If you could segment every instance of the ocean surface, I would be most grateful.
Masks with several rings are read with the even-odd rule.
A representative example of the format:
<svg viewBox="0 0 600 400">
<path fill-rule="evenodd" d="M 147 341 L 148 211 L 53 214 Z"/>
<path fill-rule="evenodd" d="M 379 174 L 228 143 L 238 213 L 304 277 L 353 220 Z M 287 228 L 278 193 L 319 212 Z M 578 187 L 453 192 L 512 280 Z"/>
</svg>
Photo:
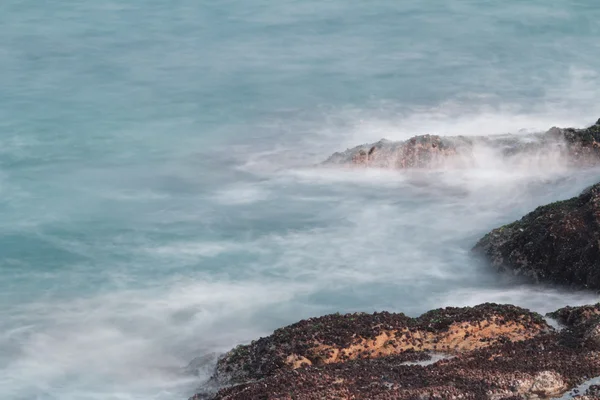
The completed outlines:
<svg viewBox="0 0 600 400">
<path fill-rule="evenodd" d="M 596 294 L 518 283 L 473 260 L 468 251 L 488 230 L 518 218 L 538 205 L 570 197 L 600 178 L 599 170 L 572 171 L 558 158 L 530 158 L 509 165 L 492 151 L 482 151 L 472 168 L 414 172 L 315 168 L 333 152 L 383 138 L 399 140 L 423 133 L 475 135 L 543 131 L 553 126 L 587 126 L 600 118 L 600 4 L 595 0 L 420 1 L 214 0 L 1 1 L 0 10 L 0 400 L 185 400 L 202 383 L 219 353 L 303 318 L 334 312 L 390 310 L 416 315 L 432 308 L 489 301 L 513 303 L 542 312 L 565 306 L 598 301 Z"/>
</svg>

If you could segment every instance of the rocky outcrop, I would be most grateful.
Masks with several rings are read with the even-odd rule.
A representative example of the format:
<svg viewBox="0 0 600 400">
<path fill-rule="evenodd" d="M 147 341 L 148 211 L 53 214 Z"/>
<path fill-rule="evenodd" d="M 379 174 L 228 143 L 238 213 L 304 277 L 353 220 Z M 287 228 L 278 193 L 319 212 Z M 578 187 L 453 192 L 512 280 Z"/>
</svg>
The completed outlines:
<svg viewBox="0 0 600 400">
<path fill-rule="evenodd" d="M 387 313 L 334 315 L 307 320 L 276 331 L 273 335 L 234 350 L 220 360 L 215 377 L 223 383 L 236 384 L 219 390 L 216 394 L 195 395 L 192 399 L 236 400 L 261 399 L 457 399 L 542 399 L 560 395 L 593 377 L 600 375 L 600 342 L 589 339 L 597 325 L 587 310 L 563 309 L 552 314 L 553 318 L 575 321 L 577 315 L 590 315 L 583 323 L 583 318 L 561 331 L 555 331 L 539 315 L 514 306 L 485 304 L 471 308 L 450 308 L 435 310 L 413 319 L 400 314 Z M 444 353 L 451 356 L 426 365 L 415 361 L 430 359 L 432 353 Z M 226 377 L 234 381 L 223 382 Z"/>
<path fill-rule="evenodd" d="M 333 364 L 356 359 L 378 358 L 384 356 L 404 354 L 408 361 L 415 357 L 415 352 L 433 351 L 454 354 L 490 345 L 500 340 L 526 340 L 550 328 L 540 316 L 517 307 L 487 304 L 472 308 L 447 308 L 429 312 L 418 318 L 410 318 L 402 314 L 389 313 L 332 315 L 301 321 L 290 326 L 276 330 L 271 336 L 254 341 L 250 345 L 240 346 L 230 352 L 218 362 L 215 378 L 220 383 L 242 382 L 264 378 L 284 369 L 296 369 L 304 366 Z"/>
<path fill-rule="evenodd" d="M 560 128 L 555 127 L 544 133 L 524 135 L 472 136 L 462 136 L 446 137 L 435 135 L 422 135 L 413 137 L 405 141 L 390 141 L 383 139 L 376 143 L 361 145 L 343 152 L 335 153 L 324 162 L 324 164 L 395 169 L 420 168 L 439 168 L 445 166 L 468 166 L 472 164 L 475 150 L 480 146 L 497 149 L 502 156 L 509 158 L 521 155 L 535 155 L 553 153 L 563 156 L 567 163 L 578 165 L 596 164 L 600 162 L 600 121 L 586 129 Z"/>
<path fill-rule="evenodd" d="M 568 306 L 547 314 L 547 316 L 556 320 L 561 324 L 567 327 L 573 328 L 574 327 L 579 327 L 583 325 L 588 324 L 600 318 L 600 303 L 592 305 L 587 305 L 575 307 Z"/>
<path fill-rule="evenodd" d="M 362 145 L 342 153 L 335 153 L 324 163 L 329 164 L 342 164 L 358 166 L 395 169 L 414 168 L 433 168 L 442 166 L 447 159 L 457 156 L 461 152 L 466 153 L 473 145 L 473 140 L 469 138 L 457 137 L 446 138 L 435 135 L 420 135 L 403 142 L 394 142 L 383 139 L 377 143 Z"/>
<path fill-rule="evenodd" d="M 578 336 L 579 340 L 595 346 L 600 346 L 600 303 L 593 305 L 589 305 L 577 307 L 565 307 L 547 315 L 548 317 L 553 318 L 563 325 L 567 330 L 571 331 L 573 335 Z"/>
<path fill-rule="evenodd" d="M 595 124 L 586 129 L 575 129 L 571 128 L 554 130 L 554 132 L 550 131 L 548 133 L 557 136 L 560 140 L 564 140 L 567 145 L 568 150 L 571 157 L 581 163 L 592 164 L 597 164 L 600 154 L 600 118 Z"/>
<path fill-rule="evenodd" d="M 472 250 L 484 256 L 497 268 L 533 278 L 537 281 L 546 282 L 592 289 L 600 289 L 600 184 L 596 184 L 586 190 L 578 197 L 540 207 L 520 220 L 494 230 L 481 239 Z"/>
<path fill-rule="evenodd" d="M 544 399 L 559 396 L 589 376 L 600 373 L 600 359 L 595 351 L 579 348 L 571 348 L 558 344 L 555 336 L 545 336 L 517 343 L 510 342 L 481 349 L 447 360 L 443 360 L 429 366 L 403 365 L 403 360 L 393 356 L 374 360 L 359 360 L 342 364 L 307 368 L 294 371 L 285 371 L 261 381 L 224 389 L 217 393 L 215 398 L 220 400 L 281 399 L 315 400 L 320 399 L 464 399 Z"/>
</svg>

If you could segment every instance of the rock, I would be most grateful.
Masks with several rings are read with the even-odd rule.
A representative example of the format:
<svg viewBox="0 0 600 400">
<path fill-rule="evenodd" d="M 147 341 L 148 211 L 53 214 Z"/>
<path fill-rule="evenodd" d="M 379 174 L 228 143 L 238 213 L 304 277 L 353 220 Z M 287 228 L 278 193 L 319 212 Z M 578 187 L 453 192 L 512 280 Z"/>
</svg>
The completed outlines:
<svg viewBox="0 0 600 400">
<path fill-rule="evenodd" d="M 571 332 L 571 336 L 578 338 L 582 345 L 587 345 L 593 347 L 600 347 L 600 303 L 593 305 L 588 305 L 577 307 L 565 307 L 551 313 L 546 314 L 548 317 L 556 319 L 560 323 L 565 326 L 565 329 Z"/>
<path fill-rule="evenodd" d="M 479 241 L 472 250 L 483 256 L 497 269 L 511 271 L 516 274 L 530 277 L 540 282 L 546 282 L 591 289 L 600 289 L 600 184 L 596 184 L 586 190 L 578 197 L 540 207 L 520 220 L 493 230 Z"/>
<path fill-rule="evenodd" d="M 547 314 L 547 316 L 556 320 L 563 325 L 570 327 L 575 327 L 587 324 L 598 318 L 600 315 L 600 303 L 593 305 L 587 305 L 576 307 L 572 307 L 568 306 Z"/>
<path fill-rule="evenodd" d="M 484 304 L 473 308 L 448 308 L 431 311 L 417 318 L 410 318 L 402 314 L 388 313 L 333 315 L 309 319 L 275 331 L 271 336 L 257 340 L 249 345 L 237 347 L 219 360 L 213 380 L 221 384 L 237 383 L 260 379 L 270 376 L 281 370 L 287 370 L 338 363 L 356 359 L 366 359 L 397 355 L 405 361 L 428 359 L 423 352 L 428 351 L 455 354 L 491 345 L 498 342 L 526 340 L 551 329 L 541 316 L 514 306 L 490 304 Z"/>
<path fill-rule="evenodd" d="M 364 385 L 363 381 L 355 381 L 363 368 L 367 368 L 365 379 L 371 379 L 370 374 L 392 367 L 411 373 L 413 367 L 418 371 L 426 370 L 433 365 L 444 364 L 452 360 L 442 359 L 428 366 L 407 362 L 429 360 L 432 352 L 450 354 L 458 358 L 484 348 L 529 341 L 534 338 L 548 335 L 554 332 L 541 316 L 518 307 L 508 305 L 484 304 L 476 307 L 438 309 L 428 312 L 417 318 L 410 318 L 402 314 L 389 313 L 332 315 L 305 320 L 275 331 L 271 336 L 257 340 L 246 346 L 238 346 L 219 360 L 211 385 L 218 384 L 223 386 L 235 384 L 234 389 L 223 389 L 214 398 L 222 399 L 285 398 L 270 392 L 270 386 L 256 391 L 271 379 L 281 379 L 308 383 L 306 387 L 297 387 L 299 391 L 308 390 L 311 381 L 324 389 L 313 396 L 297 398 L 335 398 L 333 394 L 356 390 L 353 385 Z M 522 379 L 521 386 L 532 386 L 543 377 L 532 375 Z M 388 377 L 378 384 L 386 387 L 397 385 L 396 378 Z M 209 392 L 191 398 L 195 400 L 212 398 Z M 235 395 L 231 398 L 228 390 L 234 390 Z M 275 384 L 283 388 L 289 384 Z M 319 382 L 327 375 L 326 381 Z M 448 387 L 451 392 L 459 392 Z M 389 370 L 382 377 L 390 374 Z"/>
<path fill-rule="evenodd" d="M 559 395 L 568 389 L 568 387 L 561 375 L 553 371 L 543 371 L 536 374 L 533 379 L 531 386 L 526 385 L 525 387 L 521 387 L 522 393 L 529 393 L 538 395 L 538 397 L 547 397 Z"/>
<path fill-rule="evenodd" d="M 465 137 L 443 137 L 435 135 L 419 135 L 402 142 L 394 142 L 383 139 L 377 143 L 361 145 L 341 153 L 335 153 L 324 162 L 324 164 L 332 164 L 393 169 L 420 168 L 432 168 L 441 167 L 449 159 L 456 157 L 461 153 L 468 153 L 473 148 L 473 140 Z"/>
<path fill-rule="evenodd" d="M 585 394 L 588 396 L 596 396 L 600 397 L 600 386 L 598 385 L 592 385 L 587 389 Z"/>
<path fill-rule="evenodd" d="M 585 341 L 594 345 L 595 346 L 600 346 L 600 320 L 596 319 L 593 323 L 588 325 L 583 337 Z"/>
<path fill-rule="evenodd" d="M 408 327 L 432 333 L 438 341 L 449 335 L 463 335 L 453 358 L 440 360 L 430 365 L 407 365 L 406 360 L 424 352 L 413 349 L 370 357 L 358 357 L 329 363 L 325 362 L 302 366 L 284 366 L 259 379 L 221 389 L 212 399 L 220 400 L 277 399 L 314 400 L 319 399 L 482 399 L 506 400 L 527 399 L 543 399 L 560 396 L 576 386 L 600 374 L 600 346 L 596 343 L 587 342 L 576 329 L 567 329 L 557 332 L 548 327 L 538 315 L 516 307 L 486 304 L 472 308 L 451 308 L 436 310 L 414 319 L 398 314 L 359 314 L 362 318 L 359 324 L 350 320 L 354 314 L 343 316 L 329 316 L 304 321 L 281 330 L 291 342 L 305 343 L 310 336 L 319 343 L 327 342 L 342 347 L 353 341 L 376 336 L 387 330 L 403 327 Z M 479 340 L 487 340 L 476 346 L 465 333 L 474 331 L 480 329 Z M 263 349 L 282 347 L 281 343 L 271 337 Z M 484 335 L 483 331 L 493 325 L 507 327 L 502 331 L 495 329 Z M 595 392 L 589 392 L 587 398 L 594 398 Z M 460 346 L 463 341 L 471 344 Z M 375 323 L 368 325 L 369 318 Z M 351 331 L 356 334 L 352 340 Z"/>
<path fill-rule="evenodd" d="M 396 169 L 419 168 L 438 168 L 448 166 L 467 166 L 474 162 L 475 149 L 481 146 L 497 149 L 501 155 L 508 158 L 520 155 L 537 155 L 545 153 L 557 153 L 563 156 L 569 163 L 577 165 L 587 165 L 600 163 L 600 121 L 587 129 L 561 128 L 555 127 L 543 134 L 517 135 L 473 136 L 468 137 L 462 136 L 446 137 L 435 135 L 423 135 L 415 136 L 405 141 L 394 142 L 383 139 L 376 143 L 361 145 L 343 152 L 335 153 L 324 162 L 325 165 L 339 165 Z"/>
</svg>

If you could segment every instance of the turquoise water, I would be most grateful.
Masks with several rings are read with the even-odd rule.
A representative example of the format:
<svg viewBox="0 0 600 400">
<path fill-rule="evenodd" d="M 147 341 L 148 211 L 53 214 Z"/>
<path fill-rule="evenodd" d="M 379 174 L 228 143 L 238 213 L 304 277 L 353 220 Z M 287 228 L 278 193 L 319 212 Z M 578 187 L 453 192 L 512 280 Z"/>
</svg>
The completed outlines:
<svg viewBox="0 0 600 400">
<path fill-rule="evenodd" d="M 598 171 L 569 171 L 558 158 L 530 159 L 508 166 L 491 149 L 483 149 L 472 169 L 415 174 L 378 171 L 325 171 L 312 167 L 335 151 L 381 138 L 400 139 L 421 133 L 470 135 L 542 130 L 554 125 L 585 126 L 599 118 L 600 6 L 594 1 L 371 1 L 360 5 L 339 1 L 153 1 L 64 1 L 28 2 L 5 0 L 0 5 L 0 312 L 0 399 L 78 400 L 186 399 L 206 376 L 206 370 L 186 367 L 193 359 L 220 352 L 304 317 L 332 312 L 394 310 L 414 315 L 433 307 L 495 301 L 515 303 L 541 311 L 597 300 L 593 295 L 511 283 L 469 258 L 468 249 L 486 230 L 517 218 L 541 203 L 571 196 L 597 179 Z"/>
</svg>

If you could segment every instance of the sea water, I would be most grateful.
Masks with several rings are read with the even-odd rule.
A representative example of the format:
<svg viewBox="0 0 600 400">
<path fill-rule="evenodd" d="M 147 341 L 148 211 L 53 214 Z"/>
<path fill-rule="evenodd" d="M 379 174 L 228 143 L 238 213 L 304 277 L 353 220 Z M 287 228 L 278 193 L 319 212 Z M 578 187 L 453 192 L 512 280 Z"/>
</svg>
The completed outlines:
<svg viewBox="0 0 600 400">
<path fill-rule="evenodd" d="M 184 400 L 207 378 L 215 355 L 303 318 L 334 312 L 390 310 L 415 315 L 435 307 L 469 305 L 490 301 L 516 304 L 542 312 L 597 300 L 595 294 L 527 284 L 499 274 L 470 257 L 469 248 L 490 229 L 512 221 L 544 203 L 572 196 L 598 180 L 598 170 L 571 171 L 560 158 L 528 158 L 509 164 L 493 149 L 480 149 L 471 168 L 421 172 L 333 169 L 315 167 L 333 152 L 383 138 L 401 140 L 416 134 L 479 135 L 543 131 L 553 126 L 586 126 L 600 118 L 600 7 L 595 0 L 453 1 L 229 0 L 25 1 L 3 0 L 0 9 L 0 400 Z"/>
</svg>

